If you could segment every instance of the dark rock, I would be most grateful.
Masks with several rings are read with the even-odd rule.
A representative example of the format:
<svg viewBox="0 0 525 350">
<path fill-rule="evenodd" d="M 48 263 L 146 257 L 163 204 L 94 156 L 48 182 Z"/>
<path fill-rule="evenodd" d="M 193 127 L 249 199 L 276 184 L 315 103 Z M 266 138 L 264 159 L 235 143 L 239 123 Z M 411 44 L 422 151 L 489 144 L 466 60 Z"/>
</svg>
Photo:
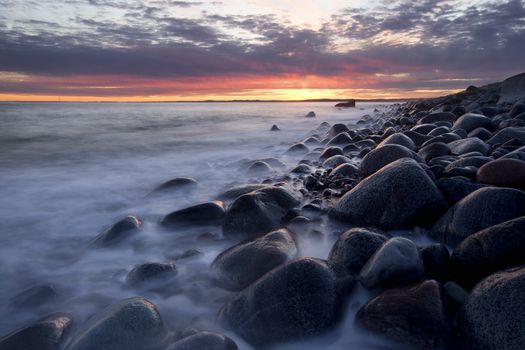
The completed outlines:
<svg viewBox="0 0 525 350">
<path fill-rule="evenodd" d="M 487 187 L 473 192 L 449 209 L 433 227 L 429 234 L 434 238 L 450 246 L 455 247 L 470 235 L 491 226 L 525 215 L 525 192 L 514 189 Z"/>
<path fill-rule="evenodd" d="M 241 185 L 233 187 L 221 193 L 220 193 L 218 197 L 224 199 L 234 199 L 244 194 L 252 192 L 263 188 L 270 187 L 270 185 L 264 184 L 244 184 L 246 185 Z"/>
<path fill-rule="evenodd" d="M 510 187 L 525 190 L 525 161 L 514 159 L 498 159 L 487 163 L 480 167 L 477 172 L 477 178 L 478 182 L 503 187 Z"/>
<path fill-rule="evenodd" d="M 154 304 L 143 298 L 128 298 L 92 316 L 74 338 L 67 348 L 67 350 L 141 350 L 148 346 L 152 347 L 162 341 L 166 334 L 166 329 L 159 313 Z"/>
<path fill-rule="evenodd" d="M 374 173 L 383 167 L 401 158 L 410 158 L 420 162 L 422 162 L 422 160 L 416 153 L 405 147 L 400 145 L 385 145 L 385 146 L 377 148 L 366 154 L 359 165 L 359 175 L 364 178 Z"/>
<path fill-rule="evenodd" d="M 418 250 L 416 246 L 411 240 L 400 237 L 396 237 L 388 240 L 371 256 L 360 272 L 360 281 L 363 286 L 368 289 L 379 287 L 404 285 L 418 280 L 423 274 L 424 270 L 424 266 Z"/>
<path fill-rule="evenodd" d="M 9 300 L 9 307 L 14 309 L 25 308 L 31 308 L 38 307 L 44 304 L 51 302 L 55 300 L 59 294 L 53 286 L 48 284 L 43 284 L 39 285 L 36 285 L 26 289 L 15 296 Z"/>
<path fill-rule="evenodd" d="M 149 262 L 134 267 L 127 275 L 126 280 L 126 284 L 131 287 L 137 288 L 158 283 L 165 283 L 177 275 L 177 268 L 175 263 L 169 262 L 165 263 L 153 262 Z"/>
<path fill-rule="evenodd" d="M 275 124 L 271 127 L 270 131 L 278 131 L 281 129 L 276 125 Z"/>
<path fill-rule="evenodd" d="M 492 135 L 492 133 L 488 130 L 484 128 L 480 127 L 479 127 L 469 132 L 468 137 L 476 137 L 484 141 L 488 140 Z"/>
<path fill-rule="evenodd" d="M 362 228 L 352 228 L 341 235 L 332 248 L 328 258 L 331 262 L 345 266 L 348 271 L 354 274 L 358 274 L 362 268 L 373 254 L 376 252 L 387 239 L 385 236 L 377 232 Z"/>
<path fill-rule="evenodd" d="M 255 161 L 246 171 L 250 174 L 260 174 L 269 173 L 273 171 L 273 170 L 269 164 L 263 161 Z"/>
<path fill-rule="evenodd" d="M 350 177 L 354 176 L 358 173 L 358 169 L 355 165 L 347 163 L 345 163 L 340 165 L 333 169 L 331 173 L 332 176 L 336 175 L 340 175 L 346 177 Z"/>
<path fill-rule="evenodd" d="M 206 226 L 209 225 L 220 225 L 225 216 L 225 212 L 224 203 L 221 201 L 213 201 L 211 202 L 203 203 L 176 211 L 169 214 L 162 219 L 161 224 L 168 227 L 190 225 Z"/>
<path fill-rule="evenodd" d="M 454 161 L 447 166 L 447 170 L 449 170 L 453 168 L 457 168 L 471 166 L 478 168 L 487 163 L 493 160 L 494 159 L 490 157 L 480 156 L 471 156 L 473 157 L 468 157 L 460 158 Z"/>
<path fill-rule="evenodd" d="M 436 183 L 438 187 L 448 200 L 451 204 L 458 202 L 471 193 L 481 188 L 487 187 L 484 185 L 471 182 L 469 178 L 463 177 L 458 176 L 456 177 L 451 177 L 438 179 Z"/>
<path fill-rule="evenodd" d="M 336 123 L 329 129 L 328 134 L 331 137 L 333 137 L 343 132 L 347 132 L 349 131 L 348 127 L 344 124 L 340 123 Z"/>
<path fill-rule="evenodd" d="M 345 132 L 342 132 L 332 138 L 327 144 L 327 146 L 344 145 L 348 144 L 352 142 L 352 138 Z"/>
<path fill-rule="evenodd" d="M 410 129 L 411 131 L 426 135 L 431 131 L 436 128 L 436 125 L 432 124 L 420 124 L 415 126 Z"/>
<path fill-rule="evenodd" d="M 34 323 L 16 330 L 0 338 L 0 350 L 57 350 L 61 348 L 61 345 L 72 324 L 72 320 L 69 315 L 58 313 L 47 316 Z"/>
<path fill-rule="evenodd" d="M 503 129 L 498 132 L 486 142 L 491 145 L 498 144 L 502 144 L 513 139 L 519 140 L 523 144 L 525 144 L 525 128 L 519 127 L 510 127 Z"/>
<path fill-rule="evenodd" d="M 219 311 L 219 320 L 226 323 L 238 334 L 255 347 L 266 346 L 277 343 L 301 339 L 317 335 L 333 327 L 340 318 L 342 309 L 342 295 L 346 293 L 351 283 L 351 279 L 340 280 L 334 270 L 321 260 L 310 258 L 304 258 L 279 267 L 266 274 L 253 284 L 238 294 Z"/>
<path fill-rule="evenodd" d="M 142 225 L 142 221 L 134 216 L 128 216 L 123 219 L 119 221 L 105 231 L 98 235 L 92 242 L 92 246 L 104 247 L 116 244 L 138 233 Z"/>
<path fill-rule="evenodd" d="M 169 346 L 166 350 L 238 350 L 237 346 L 233 340 L 226 336 L 221 334 L 209 332 L 198 332 L 198 333 L 185 337 Z"/>
<path fill-rule="evenodd" d="M 521 350 L 525 341 L 525 333 L 522 328 L 525 323 L 525 284 L 525 268 L 521 267 L 497 273 L 486 278 L 477 285 L 470 294 L 462 310 L 461 325 L 462 332 L 465 336 L 465 346 L 471 349 L 498 350 L 502 349 L 509 350 Z"/>
<path fill-rule="evenodd" d="M 377 226 L 387 229 L 410 227 L 430 222 L 447 207 L 445 199 L 434 183 L 415 160 L 403 158 L 391 163 L 365 179 L 340 199 L 330 213 L 335 217 L 349 221 L 360 226 Z"/>
<path fill-rule="evenodd" d="M 308 147 L 301 143 L 297 143 L 289 148 L 286 152 L 286 154 L 291 155 L 305 154 L 309 152 L 309 151 Z"/>
<path fill-rule="evenodd" d="M 453 154 L 459 155 L 471 152 L 479 152 L 486 156 L 490 148 L 486 143 L 479 139 L 474 137 L 463 139 L 451 142 L 448 144 Z"/>
<path fill-rule="evenodd" d="M 432 138 L 432 136 L 424 135 L 421 134 L 413 131 L 406 131 L 402 133 L 409 137 L 414 143 L 418 148 L 420 146 Z"/>
<path fill-rule="evenodd" d="M 491 130 L 495 129 L 491 119 L 484 116 L 484 115 L 472 113 L 468 113 L 463 115 L 454 122 L 453 128 L 458 129 L 458 128 L 463 129 L 469 132 L 479 127 L 485 128 Z"/>
<path fill-rule="evenodd" d="M 515 103 L 509 113 L 512 118 L 513 118 L 522 113 L 525 112 L 525 103 L 524 101 L 520 101 L 516 103 Z"/>
<path fill-rule="evenodd" d="M 446 133 L 450 132 L 450 128 L 445 126 L 441 126 L 434 129 L 428 133 L 428 136 L 439 136 Z"/>
<path fill-rule="evenodd" d="M 291 173 L 300 174 L 309 174 L 313 172 L 314 171 L 313 168 L 308 165 L 304 164 L 301 164 L 299 165 L 293 169 L 292 169 Z"/>
<path fill-rule="evenodd" d="M 427 280 L 416 285 L 400 289 L 387 290 L 365 304 L 358 312 L 356 316 L 356 323 L 361 327 L 369 331 L 380 334 L 405 345 L 419 349 L 445 349 L 450 333 L 450 327 L 446 318 L 444 305 L 440 286 L 435 280 Z"/>
<path fill-rule="evenodd" d="M 418 153 L 424 160 L 428 162 L 429 160 L 433 158 L 451 154 L 451 150 L 449 146 L 446 144 L 441 142 L 437 142 L 426 146 L 420 149 Z"/>
<path fill-rule="evenodd" d="M 322 162 L 323 161 L 333 156 L 338 155 L 344 155 L 344 154 L 341 148 L 337 147 L 328 147 L 322 152 L 319 158 Z"/>
<path fill-rule="evenodd" d="M 428 246 L 421 250 L 421 255 L 425 267 L 426 275 L 431 278 L 442 281 L 447 279 L 449 277 L 450 261 L 450 254 L 447 248 L 443 244 L 437 243 Z"/>
<path fill-rule="evenodd" d="M 334 168 L 342 164 L 349 163 L 351 163 L 351 159 L 345 156 L 341 155 L 337 155 L 329 158 L 324 161 L 322 165 L 325 168 Z"/>
<path fill-rule="evenodd" d="M 435 112 L 437 113 L 432 113 L 422 118 L 418 121 L 418 124 L 432 124 L 439 121 L 446 121 L 454 123 L 457 118 L 458 117 L 456 115 L 450 112 Z"/>
<path fill-rule="evenodd" d="M 226 236 L 230 236 L 239 234 L 245 237 L 255 237 L 281 227 L 281 221 L 288 211 L 299 204 L 299 200 L 295 194 L 288 190 L 282 187 L 270 186 L 256 191 L 245 194 L 237 198 L 228 209 L 223 224 L 223 232 Z"/>
<path fill-rule="evenodd" d="M 193 189 L 197 186 L 197 182 L 195 179 L 187 177 L 178 177 L 164 183 L 158 187 L 153 191 L 158 192 L 165 191 L 180 190 L 188 190 Z"/>
<path fill-rule="evenodd" d="M 287 229 L 282 229 L 267 234 L 255 240 L 241 243 L 230 248 L 218 255 L 213 262 L 211 267 L 217 281 L 222 286 L 231 290 L 241 290 L 248 286 L 266 273 L 296 257 L 298 251 L 296 243 L 291 233 Z"/>
<path fill-rule="evenodd" d="M 397 133 L 390 136 L 385 139 L 377 146 L 378 148 L 387 145 L 395 144 L 396 145 L 400 145 L 405 147 L 413 151 L 417 148 L 417 147 L 413 141 L 407 136 L 401 133 Z"/>
<path fill-rule="evenodd" d="M 444 291 L 447 297 L 451 300 L 457 304 L 462 305 L 465 303 L 468 298 L 469 293 L 462 287 L 454 282 L 448 282 L 443 285 L 443 287 Z"/>
<path fill-rule="evenodd" d="M 341 102 L 336 104 L 335 107 L 339 107 L 343 108 L 354 107 L 356 106 L 356 101 L 353 99 L 352 99 L 345 102 Z"/>
<path fill-rule="evenodd" d="M 520 217 L 500 224 L 489 227 L 474 234 L 466 238 L 454 251 L 452 257 L 452 270 L 457 281 L 466 287 L 470 287 L 483 278 L 495 272 L 511 267 L 525 264 L 525 257 L 523 253 L 525 250 L 525 217 Z"/>
</svg>

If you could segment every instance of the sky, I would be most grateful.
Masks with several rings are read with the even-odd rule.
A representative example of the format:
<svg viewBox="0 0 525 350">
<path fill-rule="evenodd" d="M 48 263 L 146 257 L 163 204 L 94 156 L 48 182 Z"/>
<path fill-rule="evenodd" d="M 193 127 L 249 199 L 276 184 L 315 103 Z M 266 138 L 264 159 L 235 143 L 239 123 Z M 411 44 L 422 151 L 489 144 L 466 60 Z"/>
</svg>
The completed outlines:
<svg viewBox="0 0 525 350">
<path fill-rule="evenodd" d="M 318 98 L 401 98 L 445 95 L 467 87 L 498 81 L 525 71 L 525 0 L 488 0 L 478 1 L 432 0 L 411 1 L 401 0 L 334 1 L 320 0 L 225 0 L 219 1 L 129 0 L 0 0 L 0 100 L 43 101 L 146 101 L 260 99 L 296 100 Z"/>
</svg>

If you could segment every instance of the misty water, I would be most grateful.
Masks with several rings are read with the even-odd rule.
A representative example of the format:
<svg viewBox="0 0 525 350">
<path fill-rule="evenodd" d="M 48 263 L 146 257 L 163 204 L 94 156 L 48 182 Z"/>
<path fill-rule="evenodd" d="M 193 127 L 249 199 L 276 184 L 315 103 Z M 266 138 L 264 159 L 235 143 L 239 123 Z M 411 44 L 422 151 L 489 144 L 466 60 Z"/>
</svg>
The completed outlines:
<svg viewBox="0 0 525 350">
<path fill-rule="evenodd" d="M 239 337 L 215 324 L 216 313 L 230 294 L 214 285 L 208 266 L 218 253 L 237 242 L 232 240 L 197 240 L 198 235 L 207 231 L 221 237 L 221 227 L 167 230 L 158 225 L 159 219 L 172 211 L 216 198 L 219 192 L 233 185 L 260 181 L 264 179 L 251 176 L 236 162 L 242 159 L 276 157 L 285 163 L 287 167 L 277 169 L 278 173 L 287 174 L 301 159 L 282 155 L 290 145 L 303 139 L 323 121 L 355 124 L 360 117 L 384 105 L 363 102 L 357 109 L 335 109 L 332 103 L 176 103 L 144 104 L 28 104 L 2 103 L 0 107 L 0 189 L 1 228 L 0 233 L 0 335 L 52 312 L 63 311 L 72 314 L 77 326 L 94 313 L 123 298 L 140 295 L 155 303 L 169 328 L 175 330 L 189 327 L 224 332 L 233 338 L 241 349 L 251 349 Z M 360 334 L 352 327 L 353 313 L 369 296 L 357 288 L 350 302 L 346 318 L 335 331 L 303 344 L 284 345 L 282 349 L 316 348 L 331 349 L 350 348 L 353 344 L 361 349 L 387 349 L 380 340 Z M 177 260 L 178 274 L 167 294 L 129 289 L 124 283 L 126 273 L 137 264 L 172 260 L 190 249 L 198 249 L 203 254 Z M 129 213 L 144 219 L 145 228 L 135 239 L 106 249 L 91 249 L 88 244 L 96 235 Z M 24 289 L 39 284 L 52 284 L 61 295 L 54 302 L 43 306 L 23 309 L 9 307 L 9 299 Z M 331 232 L 337 229 L 322 221 L 318 228 L 325 235 L 320 239 L 299 238 L 300 255 L 326 258 L 335 237 Z M 189 176 L 198 180 L 198 189 L 190 193 L 172 193 L 161 196 L 149 195 L 156 186 L 177 176 Z M 317 118 L 304 118 L 308 111 L 315 111 Z M 268 131 L 274 123 L 282 129 L 278 132 Z"/>
</svg>

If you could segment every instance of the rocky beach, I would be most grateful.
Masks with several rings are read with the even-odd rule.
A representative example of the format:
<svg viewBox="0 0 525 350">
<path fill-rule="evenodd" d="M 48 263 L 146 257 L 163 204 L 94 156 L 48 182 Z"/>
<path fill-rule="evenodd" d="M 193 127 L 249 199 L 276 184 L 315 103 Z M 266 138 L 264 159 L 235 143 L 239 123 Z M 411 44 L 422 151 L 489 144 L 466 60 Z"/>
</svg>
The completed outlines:
<svg viewBox="0 0 525 350">
<path fill-rule="evenodd" d="M 525 72 L 489 86 L 470 86 L 457 94 L 377 107 L 354 123 L 327 123 L 319 112 L 305 110 L 301 120 L 315 120 L 319 126 L 287 143 L 287 150 L 261 158 L 239 159 L 222 165 L 234 172 L 242 172 L 251 182 L 234 181 L 228 188 L 207 188 L 212 195 L 192 199 L 204 186 L 194 173 L 182 174 L 150 188 L 142 200 L 152 203 L 174 196 L 188 198 L 183 207 L 158 217 L 133 213 L 103 225 L 106 229 L 94 233 L 83 250 L 109 260 L 117 249 L 133 245 L 139 252 L 143 244 L 153 251 L 165 242 L 143 237 L 152 226 L 165 237 L 184 231 L 191 246 L 176 256 L 153 256 L 112 276 L 131 297 L 107 304 L 104 298 L 97 299 L 101 307 L 79 318 L 67 306 L 84 302 L 79 296 L 61 304 L 63 296 L 52 284 L 39 283 L 22 290 L 11 290 L 7 305 L 13 315 L 37 308 L 46 312 L 40 319 L 27 320 L 0 337 L 0 350 L 143 350 L 328 349 L 331 341 L 346 333 L 348 342 L 333 349 L 500 349 L 517 350 L 525 348 L 525 165 Z M 171 316 L 154 301 L 194 297 L 212 305 L 213 316 L 196 317 L 202 313 L 195 306 L 182 320 Z M 187 273 L 191 266 L 192 283 L 205 287 L 180 289 L 180 275 Z M 284 133 L 286 126 L 269 124 L 261 133 Z M 325 256 L 309 256 L 316 246 L 328 245 Z M 360 108 L 360 100 L 337 106 L 342 110 Z M 198 258 L 211 254 L 211 263 L 204 264 Z M 84 259 L 80 253 L 70 263 Z M 193 155 L 199 163 L 198 149 Z"/>
</svg>

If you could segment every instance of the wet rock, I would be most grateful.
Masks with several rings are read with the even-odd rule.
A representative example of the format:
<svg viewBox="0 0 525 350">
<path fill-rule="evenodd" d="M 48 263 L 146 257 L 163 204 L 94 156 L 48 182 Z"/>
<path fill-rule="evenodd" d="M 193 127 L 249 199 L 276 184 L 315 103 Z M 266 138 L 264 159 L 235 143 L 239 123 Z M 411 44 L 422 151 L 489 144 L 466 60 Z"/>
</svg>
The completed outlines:
<svg viewBox="0 0 525 350">
<path fill-rule="evenodd" d="M 244 194 L 258 190 L 263 188 L 270 187 L 270 185 L 264 184 L 243 184 L 245 185 L 241 185 L 233 187 L 221 193 L 220 193 L 218 197 L 224 199 L 234 199 Z"/>
<path fill-rule="evenodd" d="M 344 155 L 342 149 L 338 147 L 328 147 L 322 152 L 319 158 L 322 162 L 323 161 L 331 157 L 338 155 Z"/>
<path fill-rule="evenodd" d="M 439 284 L 432 280 L 427 280 L 416 285 L 404 288 L 385 291 L 365 304 L 358 312 L 356 316 L 356 323 L 361 327 L 369 331 L 380 334 L 399 343 L 418 349 L 445 349 L 450 333 L 450 327 L 445 315 L 445 309 Z"/>
<path fill-rule="evenodd" d="M 422 118 L 418 121 L 418 124 L 432 124 L 436 122 L 442 121 L 455 122 L 455 121 L 458 117 L 454 114 L 450 112 L 435 112 L 437 113 L 432 113 Z"/>
<path fill-rule="evenodd" d="M 387 239 L 385 236 L 377 232 L 362 228 L 352 228 L 341 235 L 331 249 L 328 259 L 333 263 L 342 265 L 350 272 L 354 274 L 358 274 L 369 259 L 382 245 Z"/>
<path fill-rule="evenodd" d="M 299 204 L 299 199 L 296 194 L 287 189 L 282 187 L 271 186 L 245 194 L 237 198 L 228 209 L 223 224 L 223 232 L 226 236 L 239 235 L 246 237 L 255 237 L 281 227 L 281 221 L 288 211 Z"/>
<path fill-rule="evenodd" d="M 421 250 L 421 255 L 425 267 L 426 275 L 430 278 L 435 279 L 441 281 L 447 280 L 449 276 L 450 264 L 450 254 L 447 248 L 443 244 L 437 243 L 428 246 Z"/>
<path fill-rule="evenodd" d="M 128 216 L 123 219 L 119 221 L 105 231 L 100 234 L 92 241 L 91 245 L 98 247 L 105 247 L 113 245 L 119 243 L 128 238 L 135 235 L 139 231 L 142 226 L 142 221 L 134 216 Z"/>
<path fill-rule="evenodd" d="M 420 124 L 411 128 L 410 130 L 418 133 L 426 135 L 431 131 L 436 128 L 436 125 L 432 124 Z"/>
<path fill-rule="evenodd" d="M 466 130 L 468 133 L 475 129 L 480 127 L 492 130 L 494 129 L 491 119 L 484 116 L 484 115 L 472 113 L 468 113 L 463 115 L 454 122 L 453 128 L 459 129 L 458 128 Z"/>
<path fill-rule="evenodd" d="M 352 142 L 352 138 L 345 132 L 342 132 L 332 138 L 327 144 L 327 146 L 344 145 L 348 144 Z"/>
<path fill-rule="evenodd" d="M 366 154 L 359 165 L 359 175 L 364 178 L 374 173 L 383 167 L 401 158 L 410 158 L 421 162 L 422 160 L 416 153 L 403 146 L 397 145 L 385 145 L 385 146 L 377 148 Z"/>
<path fill-rule="evenodd" d="M 484 128 L 480 127 L 479 127 L 469 132 L 468 137 L 476 137 L 484 141 L 488 140 L 492 135 L 492 133 L 488 130 Z"/>
<path fill-rule="evenodd" d="M 341 155 L 335 155 L 325 160 L 322 165 L 325 168 L 334 168 L 342 164 L 349 163 L 351 163 L 351 159 L 345 156 Z"/>
<path fill-rule="evenodd" d="M 498 132 L 486 142 L 491 145 L 498 144 L 503 144 L 508 141 L 515 139 L 525 145 L 525 128 L 519 127 L 510 127 L 503 129 Z"/>
<path fill-rule="evenodd" d="M 428 162 L 430 159 L 442 156 L 451 154 L 451 150 L 449 146 L 446 144 L 441 142 L 437 142 L 426 146 L 420 149 L 418 153 L 424 160 Z"/>
<path fill-rule="evenodd" d="M 447 211 L 431 229 L 430 236 L 452 247 L 456 247 L 459 243 L 472 234 L 491 226 L 525 215 L 525 192 L 514 189 L 488 187 L 477 190 L 461 200 Z"/>
<path fill-rule="evenodd" d="M 164 263 L 154 262 L 149 262 L 134 267 L 127 275 L 126 280 L 126 284 L 131 287 L 137 288 L 155 284 L 165 283 L 177 275 L 177 268 L 175 263 L 169 262 Z"/>
<path fill-rule="evenodd" d="M 418 250 L 416 246 L 411 240 L 400 237 L 396 237 L 388 240 L 376 251 L 363 267 L 360 273 L 360 281 L 363 286 L 368 289 L 379 287 L 394 286 L 401 286 L 418 280 L 423 275 L 424 267 Z"/>
<path fill-rule="evenodd" d="M 355 165 L 348 163 L 344 163 L 334 168 L 332 172 L 331 171 L 331 176 L 340 175 L 344 177 L 350 177 L 354 176 L 358 173 L 358 169 Z"/>
<path fill-rule="evenodd" d="M 521 267 L 497 273 L 488 277 L 478 284 L 470 294 L 462 310 L 461 325 L 462 332 L 465 336 L 465 345 L 472 349 L 497 350 L 503 349 L 510 350 L 521 350 L 525 341 L 525 333 L 522 328 L 525 323 L 525 286 L 525 268 Z"/>
<path fill-rule="evenodd" d="M 334 217 L 351 222 L 360 226 L 377 226 L 387 229 L 410 227 L 431 222 L 447 207 L 446 200 L 424 170 L 414 160 L 404 158 L 391 163 L 365 179 L 340 199 L 330 213 Z"/>
<path fill-rule="evenodd" d="M 176 342 L 169 346 L 166 350 L 238 350 L 237 346 L 233 340 L 226 336 L 221 334 L 209 332 L 198 332 L 198 333 L 191 335 L 180 340 Z"/>
<path fill-rule="evenodd" d="M 443 134 L 450 132 L 450 128 L 445 126 L 441 126 L 434 129 L 428 133 L 428 136 L 439 136 Z"/>
<path fill-rule="evenodd" d="M 387 145 L 391 145 L 391 144 L 404 146 L 410 150 L 414 151 L 417 147 L 413 141 L 407 136 L 401 133 L 397 133 L 390 136 L 385 139 L 377 146 L 378 148 Z"/>
<path fill-rule="evenodd" d="M 442 178 L 436 181 L 438 187 L 448 200 L 451 204 L 458 202 L 471 193 L 481 188 L 487 187 L 485 185 L 474 183 L 468 178 L 459 176 L 454 177 Z"/>
<path fill-rule="evenodd" d="M 304 258 L 279 267 L 273 270 L 237 295 L 220 310 L 218 319 L 228 325 L 238 334 L 255 347 L 266 346 L 277 343 L 301 339 L 317 335 L 332 328 L 339 319 L 343 301 L 342 296 L 347 290 L 351 284 L 351 279 L 340 280 L 336 274 L 324 261 L 311 258 Z"/>
<path fill-rule="evenodd" d="M 493 161 L 492 161 L 485 164 L 478 169 L 476 177 L 478 182 L 503 187 L 510 187 L 525 190 L 525 161 L 514 159 L 498 159 Z"/>
<path fill-rule="evenodd" d="M 305 154 L 309 152 L 309 151 L 308 147 L 301 143 L 297 143 L 289 148 L 286 152 L 287 155 L 294 155 Z"/>
<path fill-rule="evenodd" d="M 471 152 L 479 152 L 484 155 L 486 155 L 490 148 L 486 143 L 479 139 L 474 137 L 463 139 L 451 142 L 448 144 L 453 154 L 459 155 Z"/>
<path fill-rule="evenodd" d="M 264 174 L 272 172 L 273 170 L 269 164 L 263 161 L 255 161 L 247 170 L 248 174 Z"/>
<path fill-rule="evenodd" d="M 520 101 L 516 103 L 515 103 L 509 113 L 512 118 L 513 116 L 513 118 L 524 112 L 525 112 L 525 103 L 524 101 Z"/>
<path fill-rule="evenodd" d="M 211 225 L 220 225 L 225 216 L 225 212 L 224 203 L 221 201 L 214 201 L 200 204 L 179 210 L 178 210 L 167 215 L 162 219 L 161 224 L 167 227 L 172 227 L 190 225 L 204 226 Z"/>
<path fill-rule="evenodd" d="M 445 294 L 448 298 L 454 302 L 459 305 L 463 305 L 466 301 L 468 298 L 469 293 L 462 287 L 454 282 L 448 282 L 443 285 L 443 287 Z"/>
<path fill-rule="evenodd" d="M 478 168 L 487 163 L 493 160 L 494 159 L 490 157 L 480 156 L 473 156 L 469 157 L 459 158 L 451 163 L 447 166 L 447 170 L 449 170 L 453 168 L 458 168 L 472 166 Z"/>
<path fill-rule="evenodd" d="M 416 132 L 410 131 L 406 131 L 402 133 L 409 137 L 414 143 L 418 148 L 420 146 L 432 138 L 432 136 L 423 135 Z"/>
<path fill-rule="evenodd" d="M 341 102 L 336 104 L 335 107 L 346 108 L 351 107 L 355 107 L 356 105 L 356 101 L 353 99 L 352 99 L 345 102 Z"/>
<path fill-rule="evenodd" d="M 270 131 L 278 131 L 281 129 L 276 125 L 275 124 L 271 127 Z"/>
<path fill-rule="evenodd" d="M 315 112 L 311 111 L 309 112 L 304 116 L 307 118 L 315 118 L 316 116 Z"/>
<path fill-rule="evenodd" d="M 0 350 L 57 350 L 61 348 L 61 345 L 72 324 L 72 320 L 70 316 L 62 313 L 57 313 L 48 316 L 34 323 L 16 330 L 0 338 Z"/>
<path fill-rule="evenodd" d="M 349 130 L 348 127 L 344 124 L 340 123 L 336 123 L 329 129 L 328 133 L 329 137 L 333 137 L 341 133 L 350 131 Z"/>
<path fill-rule="evenodd" d="M 525 257 L 523 253 L 525 250 L 525 217 L 520 217 L 500 224 L 489 227 L 474 234 L 466 238 L 454 251 L 452 257 L 452 270 L 457 281 L 466 287 L 470 287 L 483 278 L 495 272 L 511 267 L 525 264 Z"/>
<path fill-rule="evenodd" d="M 27 308 L 31 308 L 38 307 L 47 303 L 53 302 L 59 295 L 55 288 L 51 285 L 47 284 L 39 284 L 26 289 L 19 293 L 9 300 L 9 307 L 15 309 Z"/>
<path fill-rule="evenodd" d="M 230 248 L 218 255 L 211 265 L 212 270 L 219 285 L 231 290 L 241 290 L 248 286 L 266 273 L 296 257 L 298 251 L 295 240 L 290 232 L 284 228 L 267 234 L 255 240 L 241 243 Z"/>
<path fill-rule="evenodd" d="M 169 191 L 180 190 L 189 190 L 193 189 L 197 186 L 197 182 L 195 179 L 187 177 L 177 177 L 173 179 L 168 181 L 157 187 L 154 191 L 157 192 Z"/>
<path fill-rule="evenodd" d="M 143 298 L 128 298 L 92 316 L 75 336 L 67 348 L 67 350 L 141 350 L 148 346 L 152 347 L 159 344 L 167 334 L 161 317 L 154 304 Z"/>
<path fill-rule="evenodd" d="M 293 169 L 292 169 L 291 173 L 300 174 L 309 174 L 313 172 L 314 170 L 313 168 L 308 165 L 304 164 L 301 164 L 299 165 Z"/>
</svg>

